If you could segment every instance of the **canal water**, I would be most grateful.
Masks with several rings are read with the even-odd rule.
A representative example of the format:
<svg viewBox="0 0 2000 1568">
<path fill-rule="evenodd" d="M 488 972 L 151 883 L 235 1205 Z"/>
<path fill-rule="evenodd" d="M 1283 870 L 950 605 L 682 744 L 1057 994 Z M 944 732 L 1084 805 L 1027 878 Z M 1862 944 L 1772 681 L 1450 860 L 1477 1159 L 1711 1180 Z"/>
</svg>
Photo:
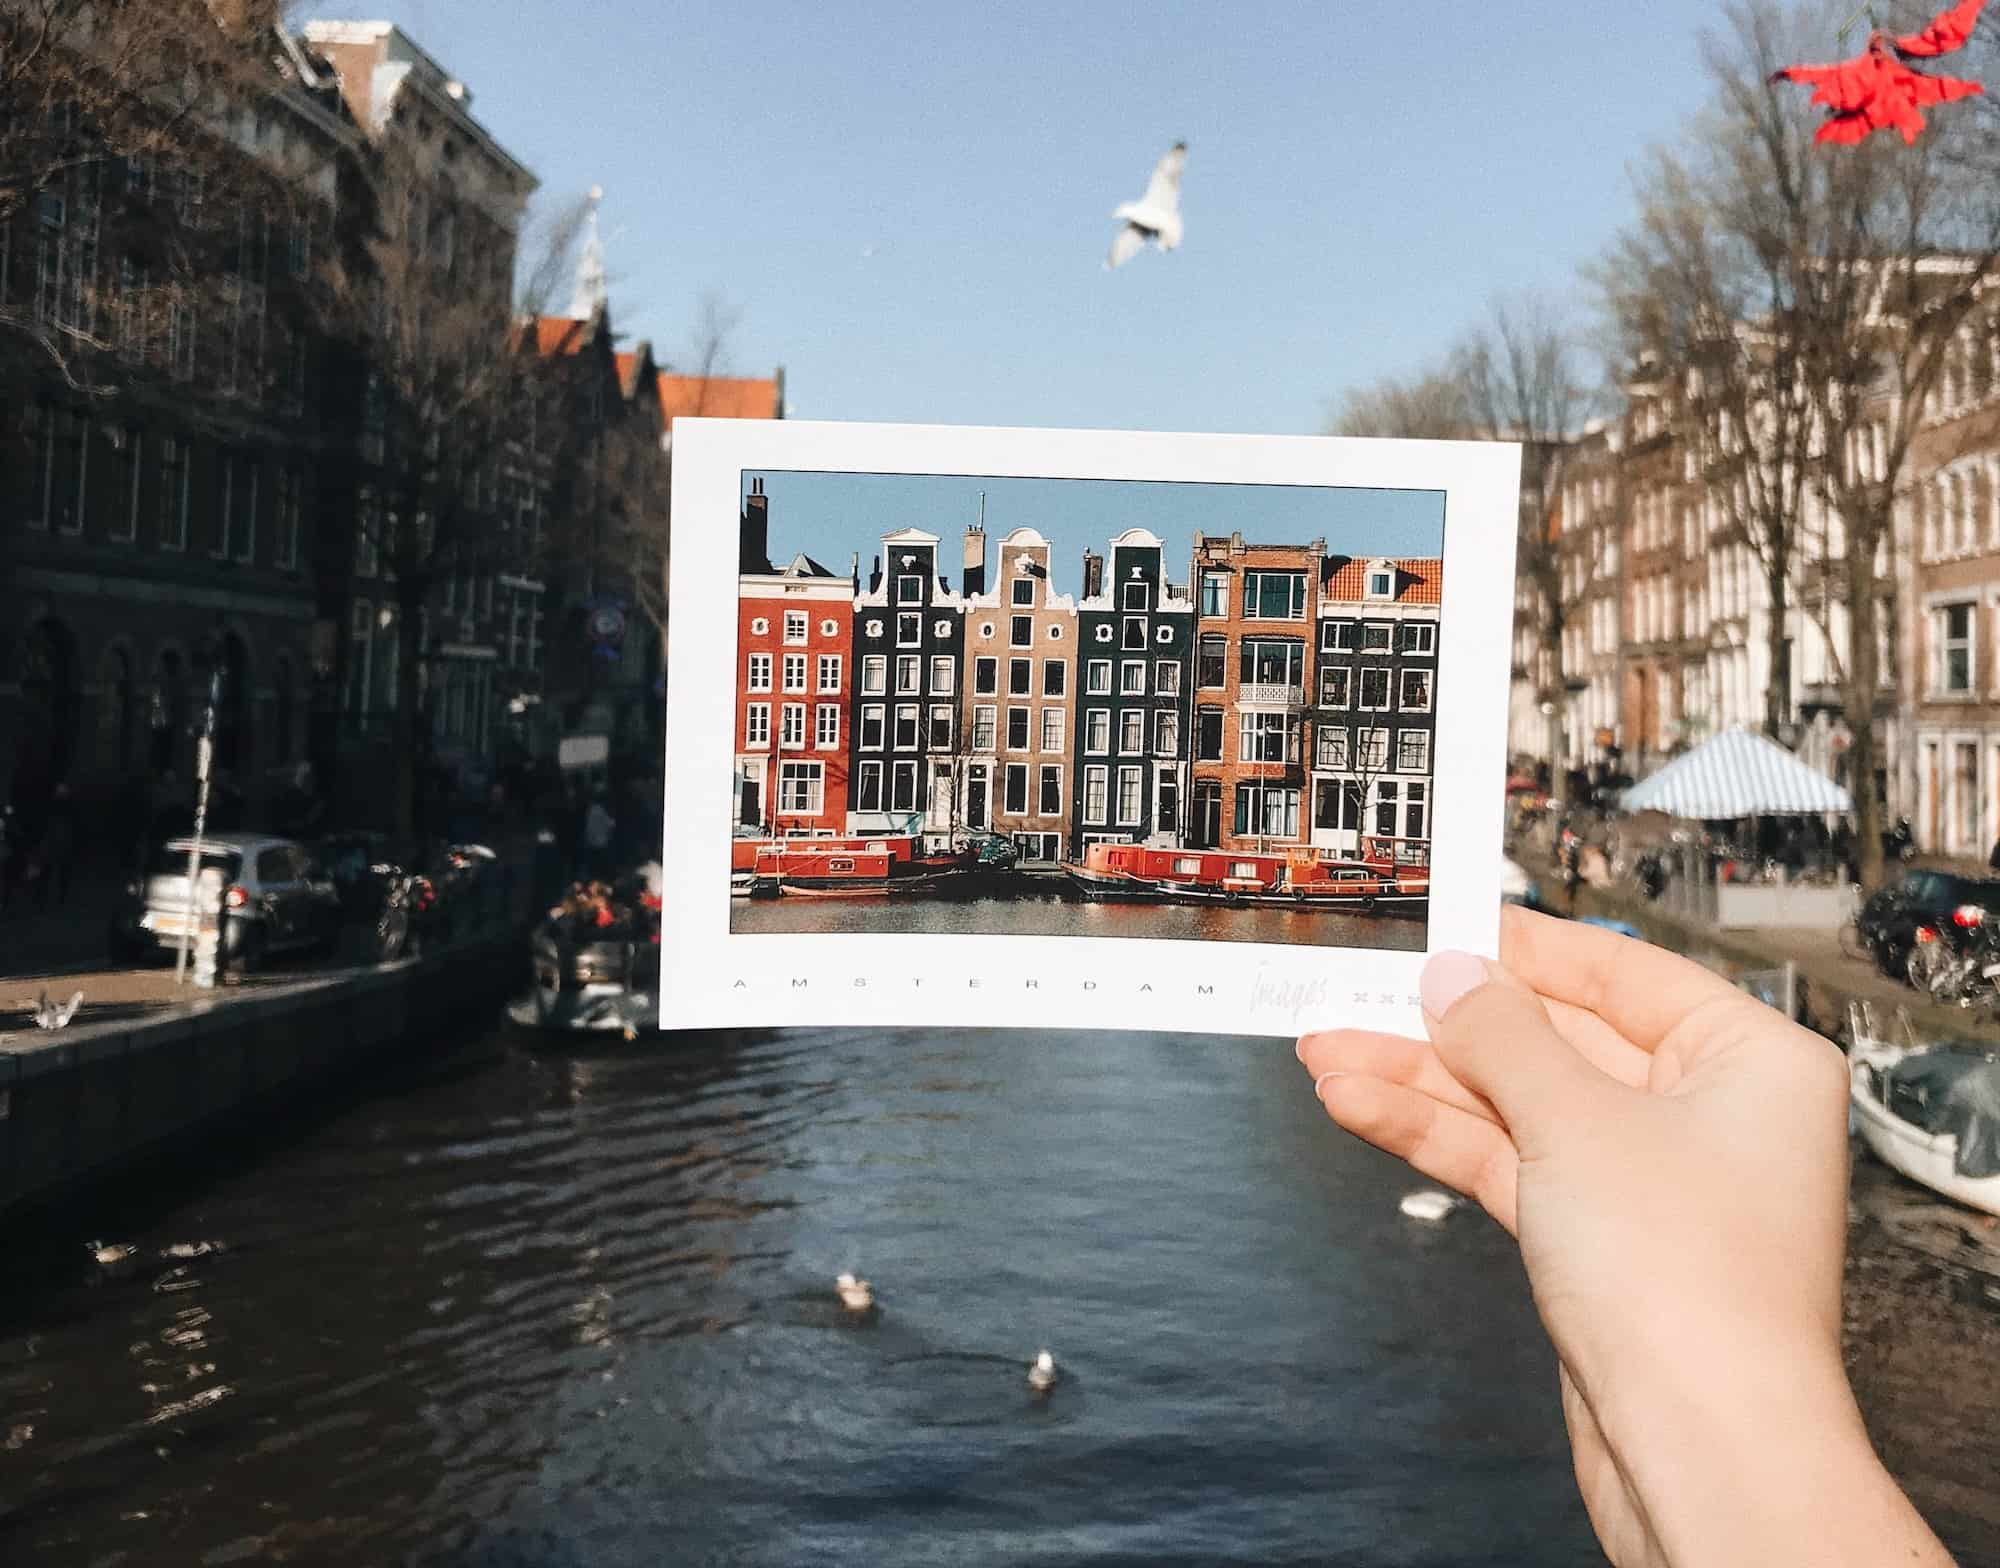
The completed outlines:
<svg viewBox="0 0 2000 1568">
<path fill-rule="evenodd" d="M 676 1038 L 578 1054 L 505 1033 L 414 1055 L 361 1098 L 277 1123 L 178 1176 L 104 1202 L 46 1249 L 17 1254 L 0 1287 L 0 1561 L 26 1565 L 433 1564 L 451 1567 L 845 1563 L 1560 1565 L 1600 1563 L 1569 1470 L 1554 1371 L 1510 1240 L 1476 1213 L 1427 1229 L 1396 1212 L 1412 1178 L 1326 1122 L 1287 1043 L 1142 1034 L 795 1032 Z M 851 1318 L 831 1293 L 842 1269 L 873 1281 L 879 1312 Z M 1030 1393 L 1024 1369 L 1046 1345 L 1065 1374 L 1046 1400 Z M 90 1242 L 133 1249 L 127 1261 L 100 1266 Z"/>
<path fill-rule="evenodd" d="M 1044 891 L 1024 892 L 1001 898 L 912 897 L 735 899 L 731 906 L 731 930 L 738 933 L 801 933 L 834 932 L 992 934 L 1023 936 L 1091 936 L 1245 942 L 1422 951 L 1427 926 L 1424 918 L 1312 908 L 1095 901 L 1066 896 L 1057 882 Z"/>
</svg>

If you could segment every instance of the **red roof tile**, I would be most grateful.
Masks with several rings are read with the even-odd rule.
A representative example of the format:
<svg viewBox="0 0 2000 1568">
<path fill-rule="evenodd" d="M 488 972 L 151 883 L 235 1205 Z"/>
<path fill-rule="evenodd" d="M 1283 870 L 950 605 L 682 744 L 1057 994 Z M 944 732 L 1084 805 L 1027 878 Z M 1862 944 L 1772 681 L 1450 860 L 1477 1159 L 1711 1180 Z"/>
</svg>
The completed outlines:
<svg viewBox="0 0 2000 1568">
<path fill-rule="evenodd" d="M 589 322 L 572 318 L 539 316 L 534 321 L 536 351 L 543 356 L 577 354 L 583 345 Z"/>
<path fill-rule="evenodd" d="M 1394 558 L 1391 563 L 1395 570 L 1394 603 L 1441 605 L 1442 558 Z M 1330 570 L 1322 595 L 1323 601 L 1363 603 L 1367 602 L 1366 573 L 1377 558 L 1352 558 L 1330 557 Z"/>
<path fill-rule="evenodd" d="M 775 378 L 701 377 L 662 373 L 659 377 L 659 391 L 663 424 L 670 431 L 676 417 L 700 417 L 770 419 L 780 418 L 779 381 Z"/>
</svg>

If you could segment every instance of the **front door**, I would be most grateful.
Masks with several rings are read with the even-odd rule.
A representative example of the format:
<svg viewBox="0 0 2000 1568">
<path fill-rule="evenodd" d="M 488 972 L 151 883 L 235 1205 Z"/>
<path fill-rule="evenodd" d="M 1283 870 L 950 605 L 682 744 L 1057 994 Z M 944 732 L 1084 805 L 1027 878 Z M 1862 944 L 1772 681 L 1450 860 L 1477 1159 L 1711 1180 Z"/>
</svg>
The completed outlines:
<svg viewBox="0 0 2000 1568">
<path fill-rule="evenodd" d="M 927 827 L 934 831 L 948 830 L 952 825 L 952 805 L 953 769 L 950 763 L 933 762 L 927 802 Z"/>
<path fill-rule="evenodd" d="M 982 764 L 970 766 L 968 773 L 966 807 L 966 824 L 969 829 L 984 830 L 989 827 L 988 803 L 989 775 L 987 766 Z"/>
<path fill-rule="evenodd" d="M 1221 784 L 1219 780 L 1197 779 L 1193 787 L 1190 838 L 1191 846 L 1201 848 L 1216 848 L 1220 842 L 1221 802 Z"/>
<path fill-rule="evenodd" d="M 761 826 L 763 820 L 761 803 L 763 763 L 759 761 L 746 761 L 742 767 L 740 823 L 749 826 Z"/>
<path fill-rule="evenodd" d="M 1181 828 L 1178 793 L 1178 770 L 1174 764 L 1161 764 L 1156 769 L 1154 801 L 1154 822 L 1156 833 L 1179 841 Z"/>
</svg>

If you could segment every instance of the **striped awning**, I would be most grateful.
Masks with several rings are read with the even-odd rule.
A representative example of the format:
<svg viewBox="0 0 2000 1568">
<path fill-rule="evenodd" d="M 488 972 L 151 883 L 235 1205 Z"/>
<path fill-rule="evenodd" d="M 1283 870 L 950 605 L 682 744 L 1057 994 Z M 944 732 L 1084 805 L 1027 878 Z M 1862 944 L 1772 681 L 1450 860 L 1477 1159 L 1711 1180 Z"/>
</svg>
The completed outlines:
<svg viewBox="0 0 2000 1568">
<path fill-rule="evenodd" d="M 1708 740 L 1624 793 L 1619 807 L 1630 814 L 1654 809 L 1677 817 L 1706 820 L 1851 811 L 1851 794 L 1767 738 L 1738 726 Z"/>
</svg>

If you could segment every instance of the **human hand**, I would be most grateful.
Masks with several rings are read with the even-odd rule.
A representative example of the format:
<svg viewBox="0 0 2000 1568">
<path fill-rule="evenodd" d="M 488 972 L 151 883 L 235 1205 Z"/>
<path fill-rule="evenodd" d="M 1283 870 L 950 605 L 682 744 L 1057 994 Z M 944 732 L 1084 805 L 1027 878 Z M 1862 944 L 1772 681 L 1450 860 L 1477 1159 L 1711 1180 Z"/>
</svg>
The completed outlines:
<svg viewBox="0 0 2000 1568">
<path fill-rule="evenodd" d="M 1846 1072 L 1837 1049 L 1691 962 L 1609 932 L 1508 908 L 1498 965 L 1459 953 L 1433 956 L 1422 981 L 1427 1042 L 1350 1029 L 1305 1036 L 1297 1049 L 1334 1121 L 1478 1202 L 1519 1240 L 1535 1303 L 1558 1354 L 1563 1407 L 1584 1504 L 1607 1555 L 1622 1568 L 1638 1565 L 1949 1563 L 1949 1558 L 1875 1459 L 1840 1363 L 1840 1293 L 1846 1222 Z"/>
</svg>

